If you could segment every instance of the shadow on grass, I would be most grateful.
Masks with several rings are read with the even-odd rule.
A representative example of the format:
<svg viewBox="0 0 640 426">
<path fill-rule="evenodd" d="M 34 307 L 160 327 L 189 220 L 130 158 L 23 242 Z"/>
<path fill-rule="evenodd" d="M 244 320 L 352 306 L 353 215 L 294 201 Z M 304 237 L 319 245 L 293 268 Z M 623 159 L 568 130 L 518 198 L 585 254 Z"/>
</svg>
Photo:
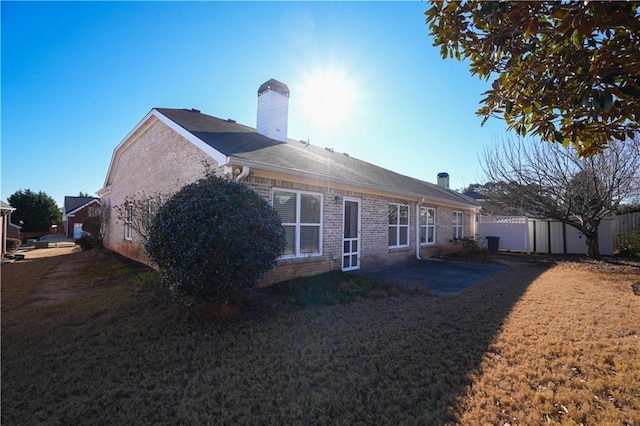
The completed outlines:
<svg viewBox="0 0 640 426">
<path fill-rule="evenodd" d="M 312 398 L 299 406 L 305 414 L 301 419 L 310 424 L 341 422 L 442 424 L 455 423 L 458 419 L 457 404 L 471 383 L 470 377 L 478 368 L 507 316 L 529 286 L 547 267 L 543 265 L 519 267 L 517 274 L 505 271 L 454 296 L 432 298 L 431 294 L 400 291 L 398 298 L 369 301 L 344 308 L 334 307 L 334 315 L 327 318 L 323 310 L 307 329 L 310 336 L 305 347 L 306 361 L 320 369 L 319 375 L 313 368 L 305 370 L 306 385 L 300 387 Z M 301 304 L 315 306 L 324 297 L 323 290 L 312 281 L 309 292 L 293 295 Z M 394 286 L 376 286 L 376 280 L 365 281 L 358 286 L 363 291 L 360 297 L 369 297 Z M 332 354 L 316 360 L 317 352 L 322 349 L 321 339 L 328 340 Z M 340 284 L 332 294 L 342 295 Z"/>
<path fill-rule="evenodd" d="M 319 275 L 298 278 L 276 284 L 270 287 L 261 290 L 261 292 L 275 296 L 284 304 L 304 308 L 310 308 L 331 305 L 351 303 L 365 299 L 377 299 L 402 295 L 409 296 L 436 296 L 424 286 L 399 284 L 362 275 L 354 275 L 339 271 L 333 271 Z"/>
<path fill-rule="evenodd" d="M 431 330 L 422 332 L 423 339 L 419 330 L 411 337 L 412 343 L 426 353 L 422 360 L 426 372 L 420 376 L 438 394 L 438 398 L 432 398 L 425 412 L 425 421 L 437 423 L 457 422 L 458 416 L 457 406 L 458 398 L 463 396 L 471 382 L 470 375 L 478 370 L 479 366 L 512 309 L 533 281 L 545 271 L 548 267 L 539 265 L 535 266 L 518 267 L 518 275 L 508 270 L 466 290 L 457 296 L 445 299 L 443 303 L 429 314 L 422 317 L 420 325 Z"/>
<path fill-rule="evenodd" d="M 271 317 L 259 316 L 221 322 L 204 321 L 194 316 L 191 308 L 158 302 L 151 291 L 120 292 L 121 302 L 112 301 L 106 306 L 93 303 L 91 297 L 57 307 L 30 311 L 32 329 L 22 329 L 19 335 L 3 326 L 3 342 L 7 336 L 15 344 L 2 349 L 2 423 L 153 424 L 442 424 L 456 421 L 456 402 L 469 383 L 468 375 L 477 369 L 509 311 L 545 267 L 521 267 L 517 275 L 502 272 L 454 297 L 426 297 L 420 294 L 366 299 L 356 295 L 362 285 L 345 285 L 343 294 L 355 294 L 355 303 L 287 310 Z M 130 279 L 108 288 L 129 288 L 136 280 Z"/>
</svg>

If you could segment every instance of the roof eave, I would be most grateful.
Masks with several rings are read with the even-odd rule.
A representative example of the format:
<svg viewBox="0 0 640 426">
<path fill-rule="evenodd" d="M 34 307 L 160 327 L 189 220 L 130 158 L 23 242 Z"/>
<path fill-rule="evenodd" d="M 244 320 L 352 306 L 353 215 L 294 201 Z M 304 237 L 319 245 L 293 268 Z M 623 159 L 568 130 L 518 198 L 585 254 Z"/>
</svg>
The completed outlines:
<svg viewBox="0 0 640 426">
<path fill-rule="evenodd" d="M 187 140 L 193 144 L 216 161 L 220 166 L 228 162 L 228 157 L 213 148 L 187 130 L 170 119 L 156 109 L 152 109 L 123 139 L 114 150 L 112 156 L 103 188 L 96 192 L 98 195 L 105 194 L 106 188 L 110 187 L 115 169 L 123 152 L 142 134 L 158 120 Z"/>
<path fill-rule="evenodd" d="M 68 216 L 73 215 L 84 208 L 94 203 L 96 203 L 100 204 L 100 200 L 96 199 L 94 199 L 90 201 L 86 203 L 85 203 L 78 207 L 64 214 Z"/>
<path fill-rule="evenodd" d="M 359 187 L 386 193 L 390 196 L 395 196 L 399 195 L 406 196 L 418 200 L 428 200 L 439 204 L 470 209 L 478 207 L 468 203 L 445 199 L 411 191 L 406 191 L 372 184 L 357 182 L 350 180 L 331 177 L 321 174 L 297 169 L 276 167 L 266 163 L 258 162 L 232 156 L 228 158 L 228 165 L 243 165 L 258 168 L 270 172 L 287 174 L 298 177 L 304 177 L 324 181 L 328 183 L 332 183 Z"/>
</svg>

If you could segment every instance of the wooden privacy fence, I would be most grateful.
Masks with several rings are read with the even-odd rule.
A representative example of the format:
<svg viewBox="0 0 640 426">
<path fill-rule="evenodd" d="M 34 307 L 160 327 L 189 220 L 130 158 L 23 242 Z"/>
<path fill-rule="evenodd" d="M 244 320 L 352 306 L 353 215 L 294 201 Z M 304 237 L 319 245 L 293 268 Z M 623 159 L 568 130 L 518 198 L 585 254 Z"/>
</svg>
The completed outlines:
<svg viewBox="0 0 640 426">
<path fill-rule="evenodd" d="M 636 231 L 640 232 L 640 212 L 634 212 L 632 213 L 628 213 L 615 216 L 613 220 L 613 232 L 614 246 L 617 251 L 620 247 L 620 238 L 621 234 L 627 233 L 632 231 Z"/>
<path fill-rule="evenodd" d="M 486 237 L 491 236 L 499 237 L 499 250 L 514 251 L 533 253 L 566 254 L 587 254 L 586 237 L 576 229 L 559 221 L 547 219 L 533 219 L 521 216 L 489 216 L 479 215 L 478 220 L 478 234 L 480 245 L 487 247 Z M 613 255 L 614 251 L 613 226 L 614 219 L 607 219 L 602 221 L 599 230 L 599 245 L 600 253 L 604 255 Z"/>
</svg>

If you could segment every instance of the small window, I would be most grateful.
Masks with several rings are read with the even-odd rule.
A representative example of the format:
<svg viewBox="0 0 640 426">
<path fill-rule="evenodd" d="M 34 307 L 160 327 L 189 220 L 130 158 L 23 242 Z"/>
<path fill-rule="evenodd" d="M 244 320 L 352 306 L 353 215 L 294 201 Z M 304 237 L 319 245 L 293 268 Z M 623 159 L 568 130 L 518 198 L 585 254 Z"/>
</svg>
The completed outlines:
<svg viewBox="0 0 640 426">
<path fill-rule="evenodd" d="M 420 207 L 420 241 L 421 245 L 428 245 L 435 244 L 435 238 L 436 212 L 435 208 L 427 207 Z"/>
<path fill-rule="evenodd" d="M 125 208 L 125 216 L 124 231 L 125 235 L 124 236 L 126 240 L 132 240 L 132 233 L 133 211 L 133 206 L 132 204 L 128 204 Z"/>
<path fill-rule="evenodd" d="M 95 217 L 100 215 L 100 207 L 95 205 L 92 205 L 88 207 L 88 216 L 91 217 Z"/>
<path fill-rule="evenodd" d="M 453 211 L 453 239 L 463 239 L 464 237 L 463 226 L 463 212 L 459 211 Z"/>
<path fill-rule="evenodd" d="M 322 220 L 322 196 L 318 194 L 283 190 L 273 190 L 273 207 L 278 213 L 285 231 L 287 243 L 284 255 L 286 257 L 301 257 L 321 254 Z"/>
<path fill-rule="evenodd" d="M 389 248 L 406 247 L 409 245 L 409 206 L 405 205 L 390 203 L 389 206 L 388 216 L 389 220 Z"/>
</svg>

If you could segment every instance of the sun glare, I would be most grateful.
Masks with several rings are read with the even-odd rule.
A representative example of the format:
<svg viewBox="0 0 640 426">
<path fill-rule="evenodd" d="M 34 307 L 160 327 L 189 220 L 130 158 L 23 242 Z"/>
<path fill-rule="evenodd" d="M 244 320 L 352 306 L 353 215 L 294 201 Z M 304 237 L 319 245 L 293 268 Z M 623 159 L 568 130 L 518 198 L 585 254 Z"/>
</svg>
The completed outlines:
<svg viewBox="0 0 640 426">
<path fill-rule="evenodd" d="M 334 71 L 326 71 L 310 75 L 303 87 L 302 98 L 302 102 L 305 113 L 310 121 L 314 124 L 330 128 L 336 128 L 349 119 L 354 105 L 354 95 L 352 87 L 349 80 L 346 76 Z"/>
</svg>

